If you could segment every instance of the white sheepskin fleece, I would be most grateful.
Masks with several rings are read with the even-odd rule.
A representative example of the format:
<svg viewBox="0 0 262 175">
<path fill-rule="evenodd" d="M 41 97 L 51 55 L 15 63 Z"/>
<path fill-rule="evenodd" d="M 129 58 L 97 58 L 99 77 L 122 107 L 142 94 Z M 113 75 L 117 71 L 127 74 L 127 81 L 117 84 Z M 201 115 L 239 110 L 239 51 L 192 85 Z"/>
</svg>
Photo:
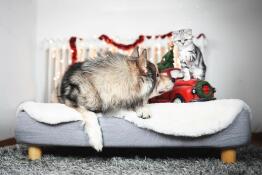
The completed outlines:
<svg viewBox="0 0 262 175">
<path fill-rule="evenodd" d="M 57 103 L 39 103 L 31 101 L 30 101 L 20 104 L 17 110 L 17 114 L 22 111 L 24 111 L 28 113 L 30 117 L 40 122 L 46 123 L 49 124 L 55 124 L 67 122 L 82 120 L 82 118 L 81 114 L 74 109 L 67 106 L 63 104 Z"/>
<path fill-rule="evenodd" d="M 196 137 L 209 134 L 212 134 L 224 129 L 230 125 L 238 114 L 244 109 L 249 111 L 251 117 L 250 109 L 246 103 L 241 100 L 235 99 L 225 99 L 221 100 L 217 100 L 205 102 L 185 103 L 178 104 L 172 103 L 147 104 L 151 114 L 151 118 L 147 119 L 142 119 L 137 117 L 135 112 L 131 111 L 121 111 L 112 113 L 108 113 L 103 116 L 98 114 L 99 117 L 115 117 L 122 118 L 132 123 L 141 128 L 145 128 L 159 133 L 177 136 L 185 136 Z M 38 121 L 49 124 L 54 124 L 73 121 L 82 120 L 81 114 L 73 109 L 62 104 L 54 103 L 47 103 L 25 102 L 18 107 L 18 112 L 24 110 L 33 118 Z"/>
<path fill-rule="evenodd" d="M 178 136 L 185 136 L 196 137 L 209 134 L 212 134 L 224 129 L 230 125 L 238 114 L 244 109 L 249 111 L 251 117 L 250 107 L 245 103 L 241 100 L 233 99 L 226 99 L 222 100 L 217 100 L 205 102 L 185 103 L 176 104 L 172 103 L 168 103 L 148 104 L 149 110 L 151 113 L 151 119 L 142 119 L 137 117 L 134 112 L 120 111 L 115 114 L 111 114 L 112 116 L 123 118 L 128 121 L 133 123 L 139 127 L 149 129 L 159 133 Z"/>
</svg>

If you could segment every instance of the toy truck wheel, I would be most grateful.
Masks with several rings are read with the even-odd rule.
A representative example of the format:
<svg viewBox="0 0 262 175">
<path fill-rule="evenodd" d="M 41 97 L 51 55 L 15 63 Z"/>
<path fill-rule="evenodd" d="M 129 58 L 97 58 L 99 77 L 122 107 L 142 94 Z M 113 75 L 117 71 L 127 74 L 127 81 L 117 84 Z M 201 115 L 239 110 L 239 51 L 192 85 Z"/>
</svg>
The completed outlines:
<svg viewBox="0 0 262 175">
<path fill-rule="evenodd" d="M 177 96 L 173 99 L 173 103 L 184 103 L 185 101 L 183 97 L 179 95 Z"/>
</svg>

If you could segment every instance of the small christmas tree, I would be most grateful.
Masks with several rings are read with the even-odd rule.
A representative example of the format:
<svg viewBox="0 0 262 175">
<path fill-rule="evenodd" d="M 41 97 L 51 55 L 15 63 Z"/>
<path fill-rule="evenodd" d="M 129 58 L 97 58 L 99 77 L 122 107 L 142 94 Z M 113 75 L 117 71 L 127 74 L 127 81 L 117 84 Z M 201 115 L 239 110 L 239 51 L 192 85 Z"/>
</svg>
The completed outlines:
<svg viewBox="0 0 262 175">
<path fill-rule="evenodd" d="M 170 49 L 171 48 L 163 57 L 160 63 L 157 64 L 159 71 L 160 72 L 164 71 L 166 69 L 170 68 L 174 68 L 181 69 L 181 66 L 179 56 L 179 51 L 177 47 L 172 42 L 172 45 L 170 45 Z"/>
<path fill-rule="evenodd" d="M 173 50 L 172 49 L 168 51 L 163 57 L 160 63 L 157 64 L 159 72 L 161 72 L 166 69 L 168 68 L 172 68 L 174 67 L 173 64 L 174 63 L 173 56 L 174 58 L 173 54 Z"/>
</svg>

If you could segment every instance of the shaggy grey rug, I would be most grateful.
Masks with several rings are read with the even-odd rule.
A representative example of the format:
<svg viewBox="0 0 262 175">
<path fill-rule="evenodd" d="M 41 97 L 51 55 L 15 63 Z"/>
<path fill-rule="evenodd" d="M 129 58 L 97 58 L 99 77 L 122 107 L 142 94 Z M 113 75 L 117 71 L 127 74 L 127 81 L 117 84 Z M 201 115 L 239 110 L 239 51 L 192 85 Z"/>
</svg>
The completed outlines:
<svg viewBox="0 0 262 175">
<path fill-rule="evenodd" d="M 246 148 L 242 148 L 238 150 L 238 163 L 231 165 L 225 165 L 218 158 L 219 154 L 216 152 L 204 149 L 185 150 L 179 149 L 134 149 L 106 149 L 101 153 L 97 154 L 93 150 L 85 148 L 64 148 L 48 147 L 44 149 L 44 154 L 41 160 L 33 161 L 29 161 L 26 156 L 26 146 L 22 145 L 17 145 L 0 148 L 0 174 L 3 175 L 9 174 L 14 175 L 18 174 L 20 175 L 39 174 L 46 175 L 50 174 L 54 175 L 71 174 L 149 174 L 200 174 L 208 174 L 212 175 L 219 174 L 227 175 L 246 174 L 250 175 L 255 174 L 262 174 L 262 148 L 260 147 L 250 146 Z"/>
</svg>

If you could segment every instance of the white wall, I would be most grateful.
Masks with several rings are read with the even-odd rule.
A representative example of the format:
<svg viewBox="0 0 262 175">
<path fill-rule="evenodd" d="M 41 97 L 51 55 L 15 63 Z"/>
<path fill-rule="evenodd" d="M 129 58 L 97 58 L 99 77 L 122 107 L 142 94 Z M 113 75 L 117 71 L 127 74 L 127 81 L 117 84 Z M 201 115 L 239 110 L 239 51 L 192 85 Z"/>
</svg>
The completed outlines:
<svg viewBox="0 0 262 175">
<path fill-rule="evenodd" d="M 15 111 L 18 104 L 25 100 L 33 99 L 35 95 L 34 80 L 34 66 L 35 58 L 34 60 L 35 48 L 35 5 L 32 0 L 1 0 L 0 3 L 0 54 L 1 52 L 0 61 L 0 81 L 1 85 L 0 90 L 0 140 L 3 140 L 7 138 L 14 137 L 15 115 Z"/>
<path fill-rule="evenodd" d="M 204 32 L 207 36 L 209 40 L 209 55 L 206 61 L 208 66 L 207 78 L 217 89 L 217 98 L 239 98 L 244 100 L 252 107 L 254 115 L 253 126 L 254 131 L 258 131 L 259 126 L 262 126 L 262 84 L 260 79 L 261 73 L 262 59 L 260 53 L 262 49 L 260 44 L 262 37 L 261 33 L 262 29 L 262 1 L 258 0 L 222 0 L 218 1 L 202 0 L 115 0 L 44 0 L 37 0 L 37 56 L 36 62 L 37 68 L 37 100 L 43 100 L 44 84 L 44 60 L 41 42 L 46 38 L 66 38 L 75 35 L 87 38 L 105 33 L 111 35 L 125 37 L 137 36 L 140 34 L 160 34 L 182 28 L 192 28 L 194 33 Z"/>
</svg>

